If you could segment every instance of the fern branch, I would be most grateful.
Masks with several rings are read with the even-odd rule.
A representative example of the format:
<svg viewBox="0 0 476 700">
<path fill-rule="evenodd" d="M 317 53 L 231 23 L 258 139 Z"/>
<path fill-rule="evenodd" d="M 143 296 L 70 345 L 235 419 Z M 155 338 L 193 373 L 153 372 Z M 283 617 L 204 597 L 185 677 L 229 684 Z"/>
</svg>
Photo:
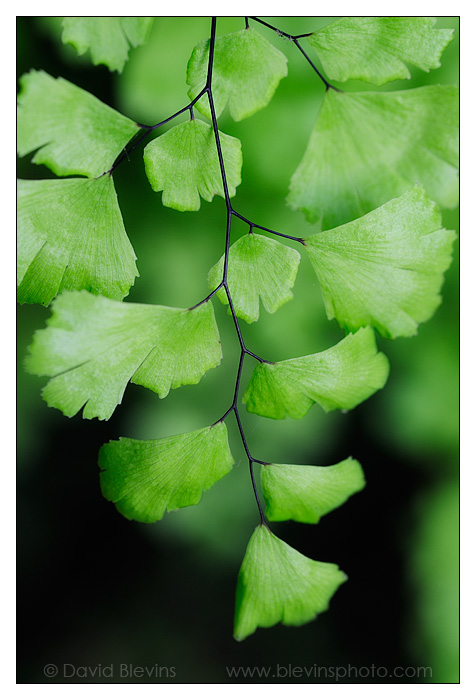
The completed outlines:
<svg viewBox="0 0 476 700">
<path fill-rule="evenodd" d="M 215 294 L 222 285 L 225 289 L 239 342 L 240 342 L 241 351 L 232 405 L 224 415 L 221 420 L 233 411 L 239 430 L 244 449 L 248 457 L 251 481 L 255 498 L 259 511 L 261 524 L 265 524 L 265 518 L 256 485 L 253 468 L 253 463 L 264 463 L 253 458 L 250 452 L 239 414 L 238 407 L 238 398 L 242 374 L 244 358 L 247 354 L 261 362 L 267 362 L 247 349 L 244 342 L 227 281 L 232 216 L 236 214 L 231 205 L 225 168 L 211 86 L 213 70 L 213 63 L 215 47 L 216 27 L 217 18 L 212 16 L 209 56 L 206 85 L 204 89 L 208 96 L 209 103 L 222 180 L 227 212 L 226 237 L 224 260 L 224 267 L 222 283 L 212 293 L 209 298 Z"/>
<path fill-rule="evenodd" d="M 253 222 L 233 209 L 231 202 L 217 120 L 212 88 L 213 66 L 215 50 L 216 29 L 217 17 L 212 17 L 206 84 L 191 102 L 165 119 L 153 125 L 136 124 L 143 132 L 118 158 L 108 172 L 109 176 L 142 143 L 151 132 L 164 125 L 186 112 L 190 111 L 190 118 L 194 119 L 193 110 L 194 105 L 206 94 L 209 102 L 212 125 L 217 151 L 226 207 L 226 230 L 223 275 L 221 282 L 208 296 L 190 308 L 192 310 L 210 300 L 222 287 L 225 289 L 241 350 L 240 358 L 232 403 L 230 407 L 218 422 L 222 421 L 233 411 L 238 426 L 242 442 L 249 462 L 250 474 L 254 493 L 260 515 L 261 524 L 265 523 L 263 511 L 256 486 L 253 469 L 253 463 L 268 464 L 252 457 L 246 438 L 238 411 L 238 401 L 244 358 L 247 354 L 259 362 L 273 364 L 254 353 L 246 347 L 242 334 L 227 281 L 229 256 L 231 237 L 231 224 L 233 215 L 250 225 L 250 232 L 254 227 L 275 235 L 305 244 L 304 239 L 288 235 L 260 225 Z M 267 23 L 257 18 L 252 18 L 293 41 L 305 56 L 306 55 L 297 42 L 298 36 L 294 37 L 273 27 Z M 316 70 L 328 87 L 332 87 Z M 248 18 L 245 18 L 246 27 L 249 28 Z"/>
</svg>

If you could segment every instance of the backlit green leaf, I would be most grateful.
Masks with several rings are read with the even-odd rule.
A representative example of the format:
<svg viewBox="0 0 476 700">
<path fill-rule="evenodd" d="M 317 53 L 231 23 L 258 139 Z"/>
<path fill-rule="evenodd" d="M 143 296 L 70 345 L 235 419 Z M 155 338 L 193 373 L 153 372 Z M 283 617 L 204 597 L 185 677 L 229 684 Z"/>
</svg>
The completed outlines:
<svg viewBox="0 0 476 700">
<path fill-rule="evenodd" d="M 249 234 L 240 238 L 230 247 L 227 279 L 236 315 L 249 323 L 259 320 L 259 301 L 261 297 L 265 310 L 273 314 L 285 303 L 293 298 L 292 292 L 300 260 L 300 254 L 291 248 L 264 236 L 256 234 Z M 210 271 L 208 279 L 210 289 L 217 288 L 223 277 L 224 256 Z M 227 304 L 228 300 L 225 290 L 222 288 L 216 293 L 222 303 Z"/>
<path fill-rule="evenodd" d="M 331 90 L 327 92 L 305 154 L 291 181 L 287 204 L 304 212 L 309 221 L 320 223 L 321 229 L 329 229 L 352 220 L 402 194 L 417 183 L 422 185 L 430 198 L 443 207 L 453 208 L 458 202 L 458 89 L 454 86 L 436 86 L 393 92 L 342 93 Z"/>
<path fill-rule="evenodd" d="M 315 561 L 303 555 L 272 534 L 265 525 L 260 525 L 255 530 L 249 542 L 239 574 L 236 597 L 234 636 L 239 642 L 254 633 L 258 627 L 268 628 L 280 622 L 286 625 L 297 626 L 307 623 L 328 609 L 330 600 L 340 585 L 347 580 L 346 574 L 340 570 L 336 564 Z"/>
<path fill-rule="evenodd" d="M 235 121 L 239 121 L 266 107 L 272 98 L 281 79 L 287 75 L 287 58 L 257 31 L 250 27 L 242 30 L 221 36 L 216 39 L 213 66 L 212 84 L 214 105 L 217 118 L 228 103 L 231 116 Z M 187 67 L 187 84 L 191 86 L 187 93 L 192 101 L 206 85 L 210 41 L 201 41 L 194 49 Z M 210 119 L 211 117 L 207 96 L 200 98 L 196 105 L 198 110 Z"/>
<path fill-rule="evenodd" d="M 263 465 L 261 472 L 261 478 L 264 498 L 266 502 L 266 515 L 269 520 L 276 521 L 292 520 L 305 523 L 317 523 L 321 517 L 343 504 L 350 496 L 359 491 L 365 486 L 363 471 L 358 461 L 349 458 L 339 463 L 326 467 L 280 464 Z"/>
<path fill-rule="evenodd" d="M 165 206 L 182 211 L 197 211 L 200 207 L 200 197 L 210 202 L 215 194 L 224 195 L 223 185 L 213 128 L 201 121 L 194 119 L 174 127 L 148 144 L 144 151 L 145 170 L 153 191 L 163 191 L 162 202 Z M 242 162 L 241 143 L 238 139 L 219 132 L 220 141 L 223 155 L 228 186 L 230 197 L 235 195 L 237 186 L 241 183 L 241 170 Z"/>
<path fill-rule="evenodd" d="M 197 384 L 206 371 L 218 365 L 223 355 L 212 306 L 209 302 L 191 310 L 144 304 L 128 304 L 83 292 L 64 292 L 53 304 L 53 313 L 46 329 L 36 332 L 25 367 L 31 373 L 53 377 L 42 392 L 47 405 L 60 409 L 66 416 L 74 416 L 84 405 L 83 418 L 108 419 L 121 401 L 128 381 L 139 384 L 156 392 L 163 399 L 170 391 L 183 385 Z"/>
<path fill-rule="evenodd" d="M 101 489 L 105 498 L 115 503 L 119 512 L 128 518 L 142 522 L 149 523 L 162 519 L 165 512 L 199 503 L 203 493 L 231 470 L 233 459 L 228 445 L 227 428 L 222 421 L 213 426 L 187 433 L 159 439 L 144 441 L 125 438 L 110 442 L 101 448 L 99 458 Z"/>
<path fill-rule="evenodd" d="M 404 63 L 408 63 L 426 71 L 439 67 L 441 54 L 452 39 L 453 29 L 433 29 L 436 19 L 431 17 L 369 17 L 344 17 L 313 33 L 308 39 L 316 51 L 328 77 L 338 81 L 345 81 L 351 79 L 359 79 L 378 85 L 397 79 L 408 79 L 412 76 Z"/>
<path fill-rule="evenodd" d="M 94 96 L 62 78 L 55 79 L 43 71 L 32 71 L 20 78 L 21 90 L 18 97 L 18 152 L 21 157 L 37 149 L 32 162 L 45 165 L 56 174 L 62 176 L 74 174 L 95 177 L 110 169 L 118 155 L 139 129 L 137 124 L 101 102 Z"/>
<path fill-rule="evenodd" d="M 243 397 L 248 411 L 270 418 L 283 419 L 288 415 L 292 418 L 299 419 L 305 415 L 314 403 L 319 403 L 325 411 L 337 409 L 352 409 L 384 386 L 390 368 L 386 356 L 377 351 L 373 330 L 367 327 L 347 336 L 336 345 L 323 352 L 274 363 L 260 363 L 255 369 Z"/>
<path fill-rule="evenodd" d="M 97 179 L 78 178 L 50 180 L 18 181 L 18 300 L 22 303 L 40 303 L 46 305 L 62 290 L 84 289 L 121 301 L 128 293 L 138 273 L 135 263 L 136 256 L 125 231 L 112 177 L 104 176 Z"/>
<path fill-rule="evenodd" d="M 441 302 L 440 291 L 443 281 L 443 273 L 451 264 L 451 252 L 455 234 L 442 228 L 440 214 L 437 207 L 426 196 L 421 188 L 417 187 L 400 197 L 391 201 L 361 218 L 335 229 L 309 237 L 306 241 L 306 249 L 320 281 L 328 317 L 337 319 L 340 325 L 347 330 L 355 330 L 362 326 L 373 325 L 383 336 L 391 337 L 415 335 L 419 323 L 429 319 Z"/>
<path fill-rule="evenodd" d="M 128 58 L 130 46 L 134 47 L 146 43 L 154 17 L 64 17 L 63 22 L 63 28 L 62 41 L 73 45 L 80 56 L 90 49 L 93 65 L 104 64 L 112 71 L 122 72 L 124 65 Z"/>
</svg>

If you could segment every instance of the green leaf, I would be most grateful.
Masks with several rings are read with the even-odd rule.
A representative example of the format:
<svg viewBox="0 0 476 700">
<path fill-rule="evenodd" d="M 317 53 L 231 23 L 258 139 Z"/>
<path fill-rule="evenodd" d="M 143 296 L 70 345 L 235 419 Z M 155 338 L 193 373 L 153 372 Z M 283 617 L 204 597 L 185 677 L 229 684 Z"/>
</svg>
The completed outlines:
<svg viewBox="0 0 476 700">
<path fill-rule="evenodd" d="M 261 362 L 255 369 L 242 399 L 249 412 L 275 419 L 284 419 L 288 414 L 291 418 L 300 419 L 305 415 L 314 403 L 319 403 L 325 411 L 337 409 L 352 409 L 384 386 L 389 372 L 389 365 L 386 356 L 377 351 L 373 330 L 367 327 L 347 336 L 336 345 L 325 351 L 310 355 L 274 363 Z"/>
<path fill-rule="evenodd" d="M 292 520 L 305 523 L 317 523 L 321 517 L 343 504 L 350 496 L 364 488 L 365 480 L 359 461 L 349 458 L 335 465 L 326 467 L 280 464 L 270 464 L 262 466 L 261 477 L 264 498 L 266 503 L 266 515 L 269 520 L 276 521 Z"/>
<path fill-rule="evenodd" d="M 409 63 L 425 71 L 439 67 L 441 54 L 452 39 L 453 29 L 432 29 L 437 21 L 434 17 L 344 17 L 313 33 L 308 39 L 311 45 L 316 51 L 328 78 L 340 81 L 346 81 L 350 79 L 358 79 L 378 85 L 397 79 L 409 79 L 411 75 L 404 62 Z"/>
<path fill-rule="evenodd" d="M 222 351 L 212 305 L 209 301 L 192 310 L 144 304 L 131 304 L 118 302 L 83 292 L 66 292 L 55 301 L 47 329 L 37 331 L 25 366 L 30 373 L 53 377 L 42 392 L 47 405 L 60 409 L 66 416 L 74 416 L 84 405 L 83 418 L 108 419 L 121 401 L 128 381 L 139 384 L 156 392 L 160 398 L 166 397 L 170 390 L 184 385 L 197 384 L 206 371 L 220 364 Z"/>
<path fill-rule="evenodd" d="M 84 289 L 121 301 L 128 293 L 138 273 L 135 263 L 136 256 L 125 231 L 112 177 L 104 176 L 97 179 L 80 178 L 51 180 L 18 181 L 18 300 L 22 303 L 40 303 L 46 305 L 62 290 Z"/>
<path fill-rule="evenodd" d="M 146 43 L 154 17 L 64 17 L 63 22 L 63 28 L 62 41 L 73 45 L 79 55 L 84 54 L 89 48 L 93 65 L 104 64 L 112 71 L 122 72 L 124 65 L 128 58 L 130 46 L 135 47 Z"/>
<path fill-rule="evenodd" d="M 33 71 L 20 78 L 21 91 L 18 97 L 18 152 L 21 157 L 39 148 L 31 162 L 45 165 L 56 174 L 62 176 L 74 174 L 95 177 L 111 168 L 117 156 L 139 129 L 137 124 L 101 102 L 94 96 L 62 78 L 55 79 L 43 71 Z"/>
<path fill-rule="evenodd" d="M 223 421 L 214 425 L 192 432 L 154 440 L 145 441 L 122 438 L 102 446 L 99 455 L 100 477 L 102 493 L 106 499 L 115 503 L 117 510 L 127 518 L 146 523 L 154 522 L 161 519 L 166 512 L 199 503 L 203 493 L 231 470 L 233 459 L 228 444 L 227 429 Z"/>
<path fill-rule="evenodd" d="M 224 197 L 223 185 L 213 128 L 199 120 L 193 119 L 174 127 L 148 144 L 144 151 L 145 170 L 150 183 L 154 191 L 162 191 L 162 205 L 182 211 L 197 211 L 200 207 L 200 197 L 210 202 L 215 194 Z M 241 183 L 241 170 L 242 162 L 241 143 L 238 139 L 219 132 L 230 197 L 235 195 L 237 186 Z"/>
<path fill-rule="evenodd" d="M 293 298 L 292 292 L 300 260 L 300 254 L 295 250 L 264 236 L 256 234 L 249 234 L 240 238 L 230 247 L 227 279 L 237 316 L 249 323 L 259 320 L 259 303 L 260 297 L 266 310 L 270 313 L 274 313 L 284 304 Z M 210 271 L 208 279 L 210 289 L 215 289 L 220 283 L 223 277 L 224 255 Z M 228 298 L 225 291 L 222 287 L 216 294 L 223 304 L 228 304 Z"/>
<path fill-rule="evenodd" d="M 236 640 L 240 641 L 253 634 L 258 627 L 268 628 L 280 622 L 286 625 L 297 626 L 307 623 L 328 609 L 330 600 L 340 585 L 347 580 L 346 574 L 340 570 L 336 564 L 315 561 L 301 554 L 278 538 L 264 525 L 260 525 L 255 530 L 250 540 L 239 573 L 236 598 L 234 636 Z"/>
<path fill-rule="evenodd" d="M 448 208 L 456 207 L 458 200 L 458 89 L 454 86 L 427 86 L 410 90 L 391 92 L 342 93 L 331 90 L 327 92 L 305 154 L 291 180 L 288 204 L 303 211 L 310 222 L 319 222 L 323 230 L 348 222 L 402 194 L 417 183 L 422 185 L 431 199 Z"/>
<path fill-rule="evenodd" d="M 372 325 L 384 336 L 392 338 L 415 335 L 419 323 L 429 319 L 441 302 L 440 290 L 443 283 L 443 272 L 450 266 L 452 246 L 456 234 L 441 227 L 441 217 L 437 207 L 428 198 L 419 186 L 400 197 L 391 201 L 361 218 L 335 229 L 309 237 L 305 243 L 313 266 L 319 278 L 329 320 L 336 317 L 339 324 L 347 330 L 355 330 L 362 326 Z"/>
<path fill-rule="evenodd" d="M 228 102 L 231 116 L 237 122 L 252 115 L 266 106 L 270 102 L 281 79 L 287 76 L 287 58 L 258 32 L 251 28 L 241 30 L 216 38 L 213 66 L 212 86 L 215 111 L 218 118 Z M 199 94 L 206 84 L 210 41 L 206 40 L 201 42 L 194 48 L 187 67 L 187 84 L 191 86 L 188 92 L 191 101 Z M 205 95 L 196 104 L 197 109 L 204 115 L 211 118 L 208 100 Z"/>
</svg>

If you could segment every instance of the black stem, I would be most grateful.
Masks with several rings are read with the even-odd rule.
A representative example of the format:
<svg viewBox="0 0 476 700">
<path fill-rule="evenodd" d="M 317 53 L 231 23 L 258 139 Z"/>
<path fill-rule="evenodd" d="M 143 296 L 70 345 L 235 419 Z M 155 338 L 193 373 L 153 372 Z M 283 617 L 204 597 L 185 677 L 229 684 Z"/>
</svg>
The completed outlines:
<svg viewBox="0 0 476 700">
<path fill-rule="evenodd" d="M 231 234 L 231 222 L 234 212 L 231 205 L 224 161 L 221 145 L 211 85 L 212 81 L 216 31 L 216 17 L 212 17 L 208 64 L 206 85 L 203 92 L 207 92 L 210 108 L 211 118 L 215 139 L 222 181 L 227 213 L 226 236 L 224 259 L 223 277 L 220 284 L 207 298 L 211 298 L 222 286 L 225 290 L 233 319 L 241 350 L 232 405 L 220 420 L 222 420 L 233 411 L 238 427 L 243 445 L 249 462 L 252 485 L 254 494 L 260 515 L 261 524 L 266 524 L 254 477 L 253 462 L 264 463 L 254 459 L 251 455 L 238 411 L 238 398 L 245 355 L 249 355 L 261 362 L 266 362 L 264 360 L 247 349 L 243 339 L 227 280 L 229 254 Z"/>
<path fill-rule="evenodd" d="M 240 344 L 242 352 L 246 354 L 246 347 L 244 342 L 239 324 L 234 307 L 232 299 L 227 282 L 224 282 L 224 287 L 227 295 L 228 301 L 238 337 Z"/>
<path fill-rule="evenodd" d="M 268 463 L 255 459 L 251 454 L 246 438 L 239 413 L 237 404 L 244 359 L 246 352 L 242 346 L 234 392 L 233 403 L 223 416 L 217 422 L 221 422 L 232 412 L 234 413 L 242 441 L 248 460 L 253 490 L 260 516 L 260 523 L 266 525 L 265 517 L 260 500 L 254 476 L 253 463 L 264 465 Z"/>
<path fill-rule="evenodd" d="M 139 123 L 137 123 L 137 126 L 144 131 L 131 147 L 128 150 L 124 149 L 124 153 L 121 154 L 107 173 L 111 175 L 113 172 L 135 149 L 151 132 L 179 116 L 188 110 L 190 111 L 191 120 L 193 117 L 193 107 L 198 100 L 205 94 L 207 88 L 204 88 L 191 102 L 170 116 L 154 125 L 150 126 Z"/>
<path fill-rule="evenodd" d="M 301 46 L 298 40 L 312 35 L 312 32 L 303 34 L 293 35 L 281 30 L 273 25 L 257 17 L 250 17 L 250 19 L 267 27 L 272 30 L 280 36 L 292 41 L 299 50 L 316 73 L 326 86 L 326 90 L 331 89 L 342 93 L 342 91 L 331 84 L 317 68 L 308 55 Z"/>
<path fill-rule="evenodd" d="M 198 307 L 210 300 L 219 290 L 224 284 L 223 279 L 218 286 L 206 297 L 188 309 L 189 311 L 193 310 Z"/>
<path fill-rule="evenodd" d="M 130 154 L 134 151 L 137 146 L 142 142 L 149 132 L 145 131 L 137 139 L 128 149 L 124 148 L 122 153 L 118 157 L 115 161 L 111 168 L 103 174 L 107 174 L 111 175 L 114 171 L 126 158 L 129 159 Z M 134 138 L 136 138 L 140 134 L 140 130 L 145 128 L 138 124 L 139 130 Z"/>
<path fill-rule="evenodd" d="M 215 44 L 216 22 L 216 17 L 212 17 L 212 23 L 209 54 L 209 58 L 206 87 L 203 92 L 207 92 L 210 108 L 212 123 L 217 149 L 220 169 L 223 186 L 226 205 L 228 215 L 231 221 L 231 214 L 232 210 L 228 188 L 223 156 L 219 134 L 215 109 L 211 85 Z M 227 235 L 227 248 L 229 241 Z"/>
<path fill-rule="evenodd" d="M 251 234 L 254 227 L 281 237 L 296 241 L 302 244 L 305 244 L 305 239 L 284 234 L 279 232 L 262 226 L 255 223 L 233 210 L 232 214 L 246 223 L 250 225 L 250 232 Z"/>
<path fill-rule="evenodd" d="M 326 90 L 332 89 L 338 92 L 343 92 L 338 88 L 337 88 L 327 81 L 327 80 L 318 69 L 304 50 L 300 44 L 297 38 L 294 38 L 293 41 L 296 46 L 305 58 L 316 73 L 324 83 L 326 87 Z"/>
<path fill-rule="evenodd" d="M 284 37 L 290 40 L 294 40 L 294 36 L 288 33 L 283 31 L 267 22 L 259 18 L 254 16 L 250 16 L 249 19 L 251 19 L 258 23 L 259 23 L 267 27 L 277 33 L 279 36 Z"/>
<path fill-rule="evenodd" d="M 257 460 L 249 460 L 249 467 L 253 490 L 256 502 L 257 502 L 258 508 L 260 515 L 260 524 L 265 526 L 269 528 L 267 525 L 262 507 L 258 493 L 254 475 L 253 464 Z"/>
</svg>

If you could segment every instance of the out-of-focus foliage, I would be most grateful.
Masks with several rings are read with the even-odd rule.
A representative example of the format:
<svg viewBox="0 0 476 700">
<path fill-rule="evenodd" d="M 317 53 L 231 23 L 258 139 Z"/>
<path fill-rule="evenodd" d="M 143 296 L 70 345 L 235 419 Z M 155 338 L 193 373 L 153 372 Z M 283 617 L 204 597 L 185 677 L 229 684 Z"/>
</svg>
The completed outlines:
<svg viewBox="0 0 476 700">
<path fill-rule="evenodd" d="M 64 17 L 62 23 L 63 28 L 62 41 L 73 45 L 80 56 L 90 49 L 91 59 L 95 65 L 104 64 L 111 70 L 121 72 L 128 57 L 130 46 L 135 47 L 146 42 L 153 22 L 153 17 L 132 17 Z"/>
<path fill-rule="evenodd" d="M 429 197 L 443 207 L 455 207 L 458 202 L 458 89 L 454 86 L 440 86 L 436 85 L 398 91 L 362 92 L 339 92 L 328 90 L 304 155 L 291 180 L 288 202 L 291 206 L 304 212 L 309 221 L 318 223 L 325 230 L 353 220 L 407 191 L 417 183 L 422 185 Z"/>
<path fill-rule="evenodd" d="M 410 556 L 410 577 L 409 594 L 415 596 L 416 610 L 416 620 L 407 622 L 407 632 L 409 641 L 415 655 L 422 654 L 433 669 L 431 681 L 435 683 L 456 682 L 459 678 L 459 626 L 458 622 L 459 610 L 458 584 L 459 578 L 459 539 L 458 524 L 459 496 L 458 485 L 455 479 L 442 479 L 439 483 L 420 496 L 415 505 L 418 521 L 416 530 L 408 541 Z"/>
</svg>

